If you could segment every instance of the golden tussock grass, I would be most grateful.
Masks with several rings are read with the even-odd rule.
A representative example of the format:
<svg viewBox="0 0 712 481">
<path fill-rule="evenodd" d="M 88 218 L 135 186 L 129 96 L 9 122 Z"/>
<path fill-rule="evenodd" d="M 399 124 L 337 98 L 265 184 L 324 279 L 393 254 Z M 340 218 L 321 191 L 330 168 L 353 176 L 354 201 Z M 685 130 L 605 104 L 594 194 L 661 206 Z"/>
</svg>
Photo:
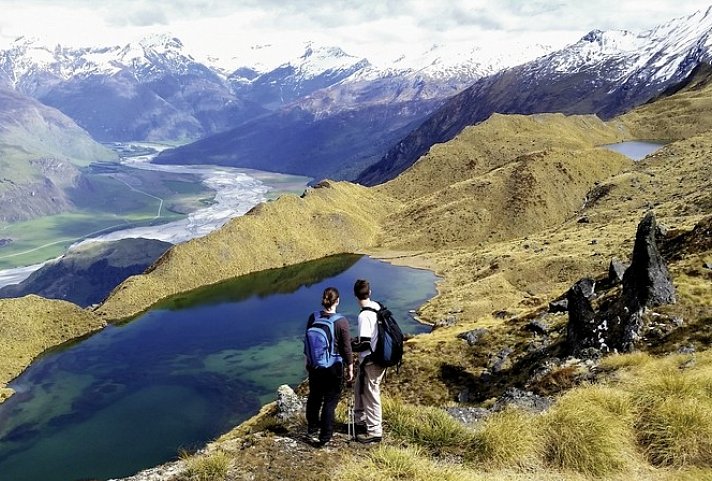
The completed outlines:
<svg viewBox="0 0 712 481">
<path fill-rule="evenodd" d="M 227 454 L 221 451 L 215 451 L 209 454 L 201 456 L 193 456 L 185 458 L 184 461 L 186 468 L 181 477 L 181 481 L 222 481 L 226 480 L 231 460 Z"/>
<path fill-rule="evenodd" d="M 477 481 L 490 479 L 484 476 L 457 464 L 434 460 L 420 447 L 405 447 L 379 446 L 369 452 L 365 460 L 361 458 L 353 458 L 340 469 L 338 479 L 347 479 L 351 481 L 383 481 L 392 480 L 425 481 L 437 480 L 448 481 Z"/>
<path fill-rule="evenodd" d="M 446 452 L 460 452 L 468 447 L 472 440 L 473 432 L 458 422 L 441 409 L 430 407 L 418 407 L 406 404 L 393 399 L 385 398 L 383 402 L 383 412 L 384 422 L 390 434 L 401 440 L 421 446 L 431 451 Z"/>
<path fill-rule="evenodd" d="M 631 467 L 635 456 L 635 436 L 631 425 L 600 404 L 592 401 L 587 394 L 574 390 L 562 398 L 542 419 L 542 428 L 545 439 L 545 459 L 548 464 L 558 468 L 596 476 L 605 475 L 625 470 Z"/>
<path fill-rule="evenodd" d="M 508 409 L 488 417 L 476 431 L 470 448 L 464 457 L 469 460 L 487 468 L 499 468 L 534 467 L 541 466 L 542 448 L 542 437 L 540 432 L 538 416 L 518 409 Z"/>
<path fill-rule="evenodd" d="M 12 392 L 8 389 L 4 389 L 4 384 L 10 381 L 29 365 L 36 356 L 53 346 L 102 328 L 106 324 L 99 317 L 69 302 L 46 299 L 33 295 L 15 299 L 4 299 L 0 301 L 0 402 Z"/>
</svg>

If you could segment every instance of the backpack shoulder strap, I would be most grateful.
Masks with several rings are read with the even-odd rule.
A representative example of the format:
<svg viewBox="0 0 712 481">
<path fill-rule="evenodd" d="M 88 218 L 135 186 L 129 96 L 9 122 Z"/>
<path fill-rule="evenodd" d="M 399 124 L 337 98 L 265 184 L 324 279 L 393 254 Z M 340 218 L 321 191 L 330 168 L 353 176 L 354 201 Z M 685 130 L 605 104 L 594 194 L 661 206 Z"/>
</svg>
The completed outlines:
<svg viewBox="0 0 712 481">
<path fill-rule="evenodd" d="M 321 312 L 319 311 L 314 311 L 310 316 L 307 325 L 307 329 L 311 327 L 314 323 L 315 322 L 321 318 Z"/>
</svg>

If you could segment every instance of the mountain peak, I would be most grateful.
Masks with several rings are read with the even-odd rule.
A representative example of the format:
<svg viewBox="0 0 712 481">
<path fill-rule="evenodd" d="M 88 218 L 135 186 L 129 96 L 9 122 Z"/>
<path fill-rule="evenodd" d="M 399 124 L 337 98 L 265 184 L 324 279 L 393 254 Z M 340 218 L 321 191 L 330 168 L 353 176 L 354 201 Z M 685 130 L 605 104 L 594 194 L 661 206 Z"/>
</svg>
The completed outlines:
<svg viewBox="0 0 712 481">
<path fill-rule="evenodd" d="M 183 43 L 176 37 L 166 33 L 148 35 L 138 42 L 143 48 L 154 50 L 179 50 L 184 47 Z"/>
<path fill-rule="evenodd" d="M 598 29 L 594 29 L 587 34 L 582 38 L 582 41 L 585 41 L 593 43 L 594 42 L 599 42 L 602 40 L 604 33 L 602 30 Z"/>
</svg>

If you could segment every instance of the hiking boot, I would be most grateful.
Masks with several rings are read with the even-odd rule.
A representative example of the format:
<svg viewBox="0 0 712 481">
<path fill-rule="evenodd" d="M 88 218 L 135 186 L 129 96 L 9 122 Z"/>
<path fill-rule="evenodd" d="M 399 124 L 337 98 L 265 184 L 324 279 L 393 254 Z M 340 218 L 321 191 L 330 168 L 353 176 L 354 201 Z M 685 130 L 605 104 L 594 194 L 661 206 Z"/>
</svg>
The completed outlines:
<svg viewBox="0 0 712 481">
<path fill-rule="evenodd" d="M 321 440 L 317 438 L 311 442 L 311 445 L 315 448 L 319 449 L 324 448 L 331 447 L 333 444 L 331 440 Z"/>
<path fill-rule="evenodd" d="M 358 434 L 356 438 L 358 442 L 366 444 L 376 443 L 380 443 L 382 440 L 382 436 L 378 436 L 366 434 Z"/>
<path fill-rule="evenodd" d="M 356 423 L 355 426 L 355 434 L 367 434 L 367 428 L 365 424 Z"/>
<path fill-rule="evenodd" d="M 313 444 L 318 443 L 320 442 L 319 437 L 319 429 L 317 428 L 315 429 L 308 429 L 307 432 L 307 438 L 309 442 Z"/>
</svg>

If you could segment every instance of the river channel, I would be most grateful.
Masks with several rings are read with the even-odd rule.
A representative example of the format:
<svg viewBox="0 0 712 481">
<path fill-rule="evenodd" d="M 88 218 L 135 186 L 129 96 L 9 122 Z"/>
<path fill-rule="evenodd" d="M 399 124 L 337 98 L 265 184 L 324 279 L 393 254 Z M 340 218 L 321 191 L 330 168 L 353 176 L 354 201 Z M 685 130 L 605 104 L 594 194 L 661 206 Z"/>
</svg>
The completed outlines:
<svg viewBox="0 0 712 481">
<path fill-rule="evenodd" d="M 382 299 L 392 309 L 405 332 L 416 333 L 428 330 L 413 319 L 410 312 L 435 295 L 435 277 L 431 272 L 395 266 L 363 256 L 343 255 L 251 275 L 175 297 L 124 325 L 113 325 L 88 338 L 45 354 L 10 385 L 17 393 L 0 406 L 0 478 L 4 481 L 68 481 L 121 477 L 175 458 L 181 449 L 195 449 L 256 413 L 262 404 L 274 400 L 276 387 L 285 383 L 295 386 L 304 378 L 302 339 L 307 315 L 319 307 L 322 289 L 332 285 L 341 291 L 340 312 L 346 315 L 354 329 L 358 308 L 351 289 L 356 278 L 370 278 L 375 299 Z"/>
<path fill-rule="evenodd" d="M 115 143 L 114 146 L 129 149 L 135 147 L 153 152 L 141 155 L 122 155 L 119 163 L 128 168 L 163 172 L 189 174 L 197 176 L 203 184 L 215 192 L 214 200 L 210 205 L 189 214 L 183 219 L 161 224 L 115 230 L 109 233 L 92 235 L 73 244 L 70 249 L 89 242 L 114 241 L 129 238 L 142 238 L 155 239 L 175 244 L 206 235 L 219 228 L 232 218 L 242 215 L 259 203 L 285 192 L 302 192 L 311 178 L 306 177 L 219 166 L 152 164 L 153 158 L 168 146 L 155 143 Z M 45 264 L 41 263 L 30 266 L 0 270 L 0 287 L 21 282 Z"/>
</svg>

